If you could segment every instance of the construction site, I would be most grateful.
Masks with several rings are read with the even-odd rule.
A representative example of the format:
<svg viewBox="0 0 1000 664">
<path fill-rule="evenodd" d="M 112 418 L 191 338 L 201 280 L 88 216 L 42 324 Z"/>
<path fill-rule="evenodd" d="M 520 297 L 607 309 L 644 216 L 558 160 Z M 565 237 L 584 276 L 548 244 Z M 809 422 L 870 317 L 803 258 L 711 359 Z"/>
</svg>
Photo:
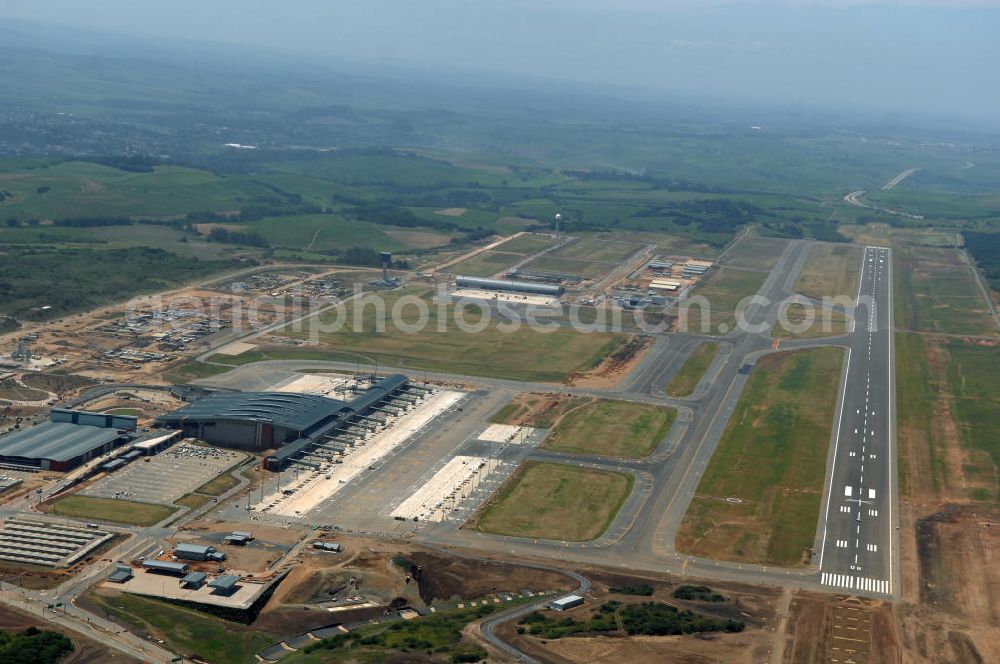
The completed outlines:
<svg viewBox="0 0 1000 664">
<path fill-rule="evenodd" d="M 449 295 L 453 298 L 464 298 L 538 306 L 555 306 L 561 303 L 628 309 L 667 306 L 681 298 L 706 275 L 714 262 L 688 256 L 654 255 L 655 245 L 587 237 L 563 236 L 557 231 L 555 235 L 519 234 L 509 239 L 472 252 L 443 266 L 453 278 Z"/>
<path fill-rule="evenodd" d="M 279 271 L 263 270 L 237 281 L 224 281 L 150 297 L 140 297 L 113 307 L 71 316 L 44 324 L 26 324 L 14 334 L 0 335 L 0 368 L 19 370 L 50 370 L 54 368 L 77 374 L 122 381 L 149 378 L 191 353 L 223 345 L 230 340 L 281 321 L 308 314 L 314 307 L 328 305 L 352 292 L 351 277 L 331 270 L 316 273 L 300 270 Z"/>
</svg>

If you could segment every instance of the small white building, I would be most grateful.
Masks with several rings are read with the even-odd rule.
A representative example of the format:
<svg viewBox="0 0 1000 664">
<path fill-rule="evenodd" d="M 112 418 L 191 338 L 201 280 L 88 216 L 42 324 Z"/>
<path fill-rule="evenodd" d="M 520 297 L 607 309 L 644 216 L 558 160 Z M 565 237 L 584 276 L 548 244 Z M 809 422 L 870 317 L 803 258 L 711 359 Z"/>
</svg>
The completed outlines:
<svg viewBox="0 0 1000 664">
<path fill-rule="evenodd" d="M 549 609 L 557 611 L 565 611 L 581 605 L 584 603 L 584 598 L 578 595 L 571 595 L 555 600 L 549 604 Z"/>
</svg>

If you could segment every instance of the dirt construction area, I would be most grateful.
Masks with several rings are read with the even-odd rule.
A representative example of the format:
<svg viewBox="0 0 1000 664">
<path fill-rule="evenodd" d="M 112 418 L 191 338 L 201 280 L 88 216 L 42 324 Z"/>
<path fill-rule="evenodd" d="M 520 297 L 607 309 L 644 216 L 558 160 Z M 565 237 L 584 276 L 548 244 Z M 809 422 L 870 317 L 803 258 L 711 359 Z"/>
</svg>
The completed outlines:
<svg viewBox="0 0 1000 664">
<path fill-rule="evenodd" d="M 387 607 L 453 607 L 462 601 L 490 598 L 504 592 L 517 595 L 528 588 L 534 593 L 570 590 L 574 583 L 561 573 L 533 569 L 502 562 L 462 559 L 409 544 L 384 542 L 319 531 L 316 536 L 341 544 L 344 550 L 339 553 L 316 551 L 306 543 L 289 562 L 293 565 L 292 572 L 278 588 L 254 625 L 257 630 L 291 634 L 337 622 L 346 624 L 380 616 Z"/>
<path fill-rule="evenodd" d="M 948 506 L 932 511 L 910 505 L 903 508 L 903 523 L 914 524 L 903 543 L 904 599 L 896 608 L 904 662 L 950 662 L 975 663 L 1000 661 L 1000 511 L 984 507 Z"/>
<path fill-rule="evenodd" d="M 304 536 L 301 530 L 283 528 L 268 525 L 227 522 L 219 522 L 203 520 L 193 522 L 183 527 L 173 539 L 177 542 L 185 542 L 213 546 L 226 553 L 226 567 L 258 575 L 265 572 L 268 566 L 288 553 Z M 255 539 L 244 545 L 226 544 L 223 539 L 234 531 L 250 531 Z"/>
</svg>

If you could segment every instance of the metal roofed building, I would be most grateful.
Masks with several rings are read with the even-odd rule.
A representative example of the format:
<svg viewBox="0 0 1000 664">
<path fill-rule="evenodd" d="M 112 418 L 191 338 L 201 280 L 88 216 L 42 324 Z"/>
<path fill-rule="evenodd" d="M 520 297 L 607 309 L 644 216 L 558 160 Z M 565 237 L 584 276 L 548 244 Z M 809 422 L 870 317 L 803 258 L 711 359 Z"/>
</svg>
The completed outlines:
<svg viewBox="0 0 1000 664">
<path fill-rule="evenodd" d="M 213 554 L 217 552 L 214 547 L 210 546 L 186 543 L 179 543 L 174 546 L 173 555 L 179 559 L 203 561 L 213 559 Z"/>
<path fill-rule="evenodd" d="M 196 571 L 188 574 L 180 580 L 180 585 L 191 588 L 198 588 L 202 586 L 207 578 L 207 574 L 204 572 Z"/>
<path fill-rule="evenodd" d="M 52 409 L 49 421 L 0 437 L 0 463 L 11 465 L 38 468 L 44 470 L 66 471 L 107 452 L 132 439 L 137 426 L 137 418 L 59 409 Z"/>
<path fill-rule="evenodd" d="M 157 560 L 144 560 L 142 565 L 145 570 L 152 572 L 157 572 L 176 575 L 180 576 L 188 574 L 188 565 L 185 563 Z"/>
<path fill-rule="evenodd" d="M 227 594 L 234 592 L 240 579 L 240 577 L 233 575 L 221 575 L 207 585 L 218 593 Z"/>
<path fill-rule="evenodd" d="M 584 602 L 584 598 L 578 595 L 571 595 L 555 600 L 548 605 L 550 609 L 558 611 L 563 611 L 582 605 Z"/>
<path fill-rule="evenodd" d="M 561 285 L 556 285 L 504 279 L 493 279 L 463 276 L 456 276 L 456 287 L 463 288 L 516 292 L 553 296 L 557 297 L 563 294 L 565 290 Z"/>
<path fill-rule="evenodd" d="M 315 395 L 277 392 L 235 393 L 213 393 L 158 419 L 160 423 L 181 429 L 185 435 L 193 436 L 210 443 L 246 449 L 259 450 L 275 447 L 306 436 L 336 420 L 349 410 L 345 402 Z"/>
<path fill-rule="evenodd" d="M 206 396 L 158 419 L 159 424 L 183 430 L 185 435 L 199 438 L 211 444 L 257 451 L 272 448 L 279 448 L 267 460 L 267 467 L 272 470 L 280 469 L 330 432 L 364 419 L 410 388 L 408 376 L 394 373 L 379 380 L 367 390 L 348 401 L 344 401 L 310 394 L 275 392 L 245 393 L 217 393 Z"/>
<path fill-rule="evenodd" d="M 130 567 L 123 565 L 118 565 L 115 570 L 115 571 L 108 575 L 107 580 L 116 583 L 124 583 L 134 577 Z"/>
</svg>

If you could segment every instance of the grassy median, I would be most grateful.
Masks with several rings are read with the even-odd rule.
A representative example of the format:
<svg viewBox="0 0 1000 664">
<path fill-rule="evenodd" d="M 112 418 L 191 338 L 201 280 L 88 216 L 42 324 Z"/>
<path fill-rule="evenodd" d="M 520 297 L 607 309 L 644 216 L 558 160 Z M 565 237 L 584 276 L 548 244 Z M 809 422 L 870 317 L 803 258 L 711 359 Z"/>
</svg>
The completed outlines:
<svg viewBox="0 0 1000 664">
<path fill-rule="evenodd" d="M 700 344 L 687 359 L 682 367 L 673 377 L 666 390 L 667 394 L 674 397 L 685 397 L 690 395 L 694 390 L 718 353 L 719 344 L 714 342 Z"/>
<path fill-rule="evenodd" d="M 588 454 L 627 458 L 639 458 L 650 454 L 667 435 L 677 415 L 675 409 L 622 401 L 597 400 L 568 412 L 542 444 L 543 449 L 574 454 Z"/>
<path fill-rule="evenodd" d="M 678 534 L 677 547 L 687 553 L 723 560 L 790 566 L 808 563 L 807 549 L 812 545 L 817 524 L 844 352 L 836 347 L 774 353 L 759 360 L 700 483 Z"/>
<path fill-rule="evenodd" d="M 571 465 L 528 461 L 524 463 L 508 480 L 498 493 L 470 525 L 485 532 L 522 537 L 572 541 L 594 540 L 606 530 L 631 492 L 634 479 L 630 474 L 589 469 Z"/>
<path fill-rule="evenodd" d="M 76 495 L 70 495 L 47 504 L 47 511 L 56 515 L 142 526 L 153 525 L 173 514 L 177 509 L 176 507 L 116 499 Z"/>
</svg>

